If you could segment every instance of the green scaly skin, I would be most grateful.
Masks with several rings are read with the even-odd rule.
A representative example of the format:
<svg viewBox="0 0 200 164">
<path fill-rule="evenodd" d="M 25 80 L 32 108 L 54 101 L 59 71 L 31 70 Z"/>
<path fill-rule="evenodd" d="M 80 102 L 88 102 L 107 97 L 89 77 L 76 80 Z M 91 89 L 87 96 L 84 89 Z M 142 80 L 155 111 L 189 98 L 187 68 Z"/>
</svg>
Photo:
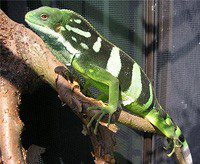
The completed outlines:
<svg viewBox="0 0 200 164">
<path fill-rule="evenodd" d="M 108 124 L 109 126 L 112 114 L 114 113 L 119 105 L 131 113 L 136 114 L 147 119 L 163 133 L 170 141 L 168 146 L 173 148 L 169 156 L 173 154 L 175 147 L 182 147 L 184 157 L 187 163 L 192 163 L 192 160 L 188 145 L 179 128 L 173 122 L 169 115 L 165 113 L 157 101 L 153 94 L 152 84 L 140 66 L 130 57 L 126 53 L 99 34 L 89 22 L 80 15 L 70 10 L 61 10 L 56 8 L 42 7 L 26 14 L 25 19 L 29 26 L 35 30 L 41 37 L 55 56 L 63 63 L 73 68 L 77 74 L 81 76 L 86 82 L 85 89 L 83 84 L 83 90 L 87 91 L 90 86 L 97 89 L 100 93 L 101 99 L 107 104 L 100 108 L 92 107 L 87 110 L 100 109 L 100 114 L 95 127 L 95 133 L 97 132 L 97 128 L 100 120 L 107 114 L 109 115 Z M 90 125 L 98 115 L 95 115 L 91 120 L 89 124 Z"/>
</svg>

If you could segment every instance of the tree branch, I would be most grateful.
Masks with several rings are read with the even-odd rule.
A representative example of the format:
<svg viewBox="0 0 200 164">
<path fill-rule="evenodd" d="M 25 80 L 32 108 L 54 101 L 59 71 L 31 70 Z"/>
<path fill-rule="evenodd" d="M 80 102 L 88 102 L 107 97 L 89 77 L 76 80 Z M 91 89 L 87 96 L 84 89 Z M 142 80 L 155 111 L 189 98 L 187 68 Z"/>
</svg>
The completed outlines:
<svg viewBox="0 0 200 164">
<path fill-rule="evenodd" d="M 3 161 L 6 163 L 15 163 L 18 161 L 22 162 L 20 163 L 25 163 L 25 155 L 23 158 L 23 150 L 21 146 L 20 139 L 20 135 L 22 130 L 23 124 L 20 119 L 18 115 L 18 111 L 19 111 L 18 107 L 20 98 L 19 91 L 19 90 L 8 81 L 7 80 L 0 77 L 1 88 L 0 93 L 0 123 L 1 121 L 0 128 L 0 145 L 2 153 Z"/>
</svg>

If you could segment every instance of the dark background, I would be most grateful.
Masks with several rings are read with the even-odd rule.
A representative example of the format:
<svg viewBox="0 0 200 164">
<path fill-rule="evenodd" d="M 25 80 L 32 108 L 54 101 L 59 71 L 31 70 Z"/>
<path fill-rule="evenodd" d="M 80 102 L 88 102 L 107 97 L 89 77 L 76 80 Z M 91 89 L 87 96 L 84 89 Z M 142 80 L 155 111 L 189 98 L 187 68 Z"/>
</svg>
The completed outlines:
<svg viewBox="0 0 200 164">
<path fill-rule="evenodd" d="M 24 20 L 24 16 L 26 12 L 44 5 L 48 5 L 54 7 L 71 9 L 81 14 L 93 24 L 97 30 L 107 38 L 133 57 L 143 68 L 153 74 L 153 80 L 157 96 L 161 104 L 172 117 L 175 122 L 179 125 L 189 144 L 192 154 L 194 162 L 196 164 L 200 158 L 199 154 L 200 150 L 200 108 L 200 58 L 199 54 L 200 46 L 200 1 L 196 0 L 189 1 L 179 0 L 174 1 L 152 0 L 152 6 L 150 6 L 150 11 L 146 11 L 149 0 L 110 1 L 104 0 L 99 1 L 91 0 L 61 1 L 63 0 L 35 1 L 30 0 L 24 1 L 8 1 L 1 1 L 1 8 L 9 17 L 17 22 L 25 24 Z M 22 140 L 24 147 L 27 148 L 31 145 L 37 145 L 46 149 L 40 160 L 41 163 L 94 163 L 90 153 L 92 149 L 89 138 L 81 134 L 82 128 L 80 121 L 66 106 L 62 106 L 55 92 L 46 84 L 42 84 L 35 93 L 23 95 L 21 109 L 21 118 L 25 124 L 25 130 L 23 131 Z M 153 136 L 152 153 L 145 147 L 145 138 L 142 133 L 135 132 L 122 126 L 117 136 L 117 150 L 119 163 L 151 163 L 174 163 L 173 159 L 166 157 L 166 152 L 163 152 L 163 138 Z M 147 65 L 149 59 L 149 54 L 153 55 L 152 68 Z M 147 44 L 147 40 L 152 33 L 153 41 Z M 152 13 L 153 17 L 147 21 L 147 13 Z M 146 153 L 151 156 L 150 160 L 146 161 Z"/>
</svg>

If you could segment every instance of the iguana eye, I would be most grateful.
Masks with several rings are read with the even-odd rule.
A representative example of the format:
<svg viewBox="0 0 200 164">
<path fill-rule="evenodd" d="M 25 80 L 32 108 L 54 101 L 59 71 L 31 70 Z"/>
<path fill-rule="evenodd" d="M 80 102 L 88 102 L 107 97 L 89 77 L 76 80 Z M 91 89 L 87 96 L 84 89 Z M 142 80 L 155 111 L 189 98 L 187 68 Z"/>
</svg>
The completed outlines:
<svg viewBox="0 0 200 164">
<path fill-rule="evenodd" d="M 49 15 L 43 14 L 40 16 L 42 20 L 47 20 L 48 16 Z"/>
</svg>

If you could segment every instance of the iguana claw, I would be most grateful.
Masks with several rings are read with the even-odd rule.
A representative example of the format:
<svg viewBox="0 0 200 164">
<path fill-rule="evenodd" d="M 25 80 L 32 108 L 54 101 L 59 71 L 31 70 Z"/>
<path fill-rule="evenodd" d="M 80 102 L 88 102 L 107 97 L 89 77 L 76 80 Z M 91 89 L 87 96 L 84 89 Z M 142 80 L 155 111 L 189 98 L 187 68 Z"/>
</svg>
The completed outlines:
<svg viewBox="0 0 200 164">
<path fill-rule="evenodd" d="M 106 107 L 90 107 L 86 110 L 95 110 L 100 109 L 101 111 L 95 114 L 91 119 L 87 126 L 89 128 L 92 124 L 94 120 L 99 116 L 97 115 L 100 115 L 96 122 L 95 128 L 94 131 L 95 136 L 97 133 L 98 128 L 99 124 L 99 123 L 103 117 L 107 114 L 109 114 L 108 122 L 107 127 L 109 127 L 111 120 L 111 118 L 113 114 L 111 111 L 110 113 L 109 106 Z"/>
<path fill-rule="evenodd" d="M 166 155 L 169 157 L 171 157 L 175 151 L 175 149 L 182 146 L 182 142 L 178 139 L 173 139 L 173 147 L 172 151 L 168 154 Z M 172 141 L 169 143 L 170 144 L 163 148 L 166 150 L 167 150 L 171 147 L 172 143 Z"/>
<path fill-rule="evenodd" d="M 175 146 L 170 153 L 166 155 L 169 157 L 173 156 L 172 155 L 175 151 Z"/>
</svg>

